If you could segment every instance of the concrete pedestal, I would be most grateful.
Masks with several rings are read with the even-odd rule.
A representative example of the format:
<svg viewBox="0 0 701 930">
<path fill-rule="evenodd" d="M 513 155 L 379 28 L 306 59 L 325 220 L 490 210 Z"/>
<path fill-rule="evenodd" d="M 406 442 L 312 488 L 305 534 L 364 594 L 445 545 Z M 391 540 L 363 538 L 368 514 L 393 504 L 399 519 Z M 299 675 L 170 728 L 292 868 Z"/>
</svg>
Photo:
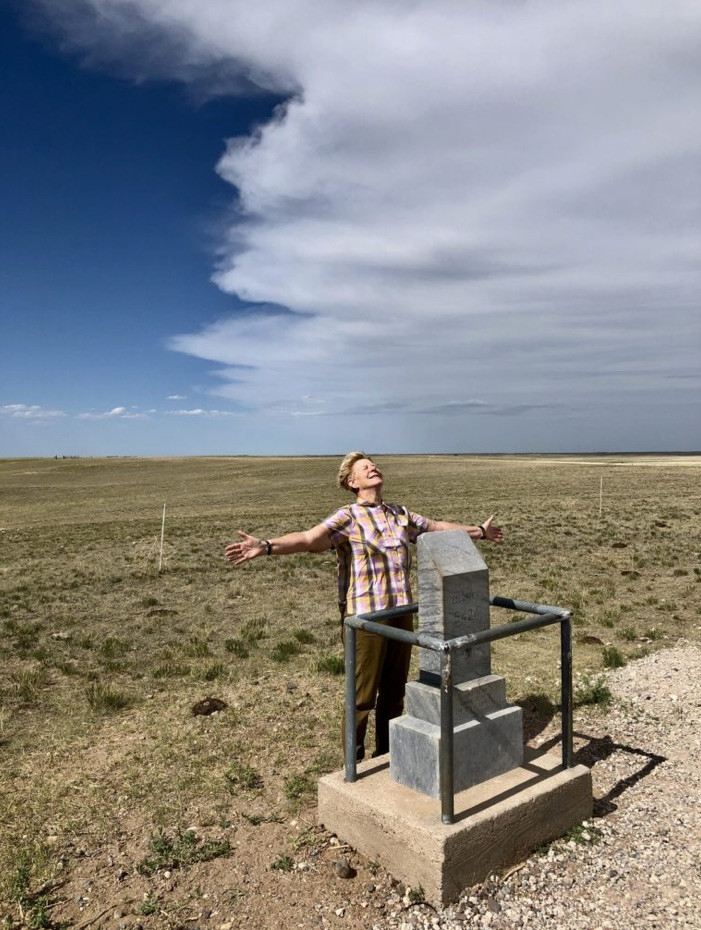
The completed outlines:
<svg viewBox="0 0 701 930">
<path fill-rule="evenodd" d="M 462 890 L 523 859 L 540 846 L 564 834 L 569 829 L 592 815 L 592 788 L 590 771 L 584 766 L 563 770 L 560 757 L 548 753 L 528 757 L 523 765 L 455 795 L 455 823 L 447 826 L 441 822 L 440 802 L 394 781 L 390 776 L 388 755 L 358 764 L 358 781 L 346 784 L 343 771 L 322 777 L 319 784 L 319 822 L 368 858 L 379 862 L 393 875 L 412 888 L 422 887 L 427 900 L 436 905 L 445 905 L 458 897 Z"/>
</svg>

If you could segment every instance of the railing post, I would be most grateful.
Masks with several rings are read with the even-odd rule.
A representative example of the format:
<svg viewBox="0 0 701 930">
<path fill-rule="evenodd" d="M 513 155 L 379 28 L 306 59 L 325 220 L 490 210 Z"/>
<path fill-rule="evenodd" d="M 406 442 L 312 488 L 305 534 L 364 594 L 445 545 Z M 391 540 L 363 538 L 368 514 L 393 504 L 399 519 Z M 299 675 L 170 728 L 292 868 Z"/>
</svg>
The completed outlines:
<svg viewBox="0 0 701 930">
<path fill-rule="evenodd" d="M 344 739 L 345 753 L 345 782 L 353 782 L 357 781 L 356 738 L 356 703 L 355 699 L 356 687 L 356 629 L 344 622 L 345 691 Z"/>
<path fill-rule="evenodd" d="M 571 615 L 569 614 L 560 622 L 561 644 L 561 662 L 562 728 L 562 760 L 563 768 L 569 768 L 573 766 L 573 707 L 572 684 L 572 650 L 571 627 Z"/>
<path fill-rule="evenodd" d="M 453 729 L 453 693 L 452 650 L 449 648 L 441 653 L 441 712 L 440 719 L 441 727 L 439 761 L 439 771 L 442 823 L 451 825 L 454 821 L 454 762 Z"/>
</svg>

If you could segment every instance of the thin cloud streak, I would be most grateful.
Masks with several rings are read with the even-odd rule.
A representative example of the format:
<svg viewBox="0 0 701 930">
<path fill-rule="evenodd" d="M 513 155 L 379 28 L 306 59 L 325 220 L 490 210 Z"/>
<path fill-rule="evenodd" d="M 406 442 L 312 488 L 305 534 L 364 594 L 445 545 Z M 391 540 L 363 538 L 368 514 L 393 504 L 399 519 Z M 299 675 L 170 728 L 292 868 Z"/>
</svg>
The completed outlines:
<svg viewBox="0 0 701 930">
<path fill-rule="evenodd" d="M 195 408 L 193 409 L 184 409 L 172 411 L 166 411 L 166 416 L 202 417 L 207 418 L 224 418 L 241 416 L 234 411 L 230 411 L 215 409 L 209 409 Z"/>
<path fill-rule="evenodd" d="M 14 404 L 0 405 L 0 416 L 15 419 L 46 420 L 53 420 L 65 417 L 66 415 L 63 411 L 44 408 L 38 405 Z"/>
<path fill-rule="evenodd" d="M 290 96 L 268 123 L 246 137 L 230 140 L 216 170 L 237 190 L 229 237 L 221 245 L 215 281 L 224 290 L 254 304 L 250 311 L 168 339 L 170 348 L 220 365 L 212 392 L 250 410 L 299 417 L 320 416 L 303 398 L 322 397 L 327 411 L 384 409 L 388 418 L 401 409 L 472 417 L 548 409 L 552 403 L 622 409 L 630 398 L 680 399 L 666 393 L 676 371 L 696 371 L 701 332 L 699 297 L 701 124 L 699 113 L 701 8 L 690 0 L 670 0 L 663 10 L 652 0 L 501 4 L 444 0 L 352 2 L 348 0 L 269 0 L 257 7 L 228 0 L 61 0 L 63 38 L 95 61 L 116 61 L 140 77 L 167 74 L 217 93 L 240 90 L 243 81 Z M 137 32 L 151 56 L 129 55 L 128 40 Z"/>
<path fill-rule="evenodd" d="M 125 419 L 129 420 L 138 419 L 149 419 L 149 414 L 141 412 L 131 412 L 121 405 L 108 411 L 102 412 L 83 412 L 78 414 L 76 418 L 82 420 L 94 420 Z"/>
</svg>

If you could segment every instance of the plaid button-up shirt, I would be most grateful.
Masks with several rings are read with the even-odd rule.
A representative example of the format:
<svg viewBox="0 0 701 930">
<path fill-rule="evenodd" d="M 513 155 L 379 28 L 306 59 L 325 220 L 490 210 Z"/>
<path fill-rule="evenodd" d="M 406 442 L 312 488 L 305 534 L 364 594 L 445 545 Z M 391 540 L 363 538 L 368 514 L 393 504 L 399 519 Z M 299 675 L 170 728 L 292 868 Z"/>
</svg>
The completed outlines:
<svg viewBox="0 0 701 930">
<path fill-rule="evenodd" d="M 428 530 L 428 521 L 423 517 L 410 511 L 405 507 L 383 502 L 377 505 L 355 503 L 340 509 L 323 521 L 337 554 L 338 568 L 339 603 L 344 614 L 351 615 L 409 604 L 413 600 L 410 586 L 411 546 L 420 535 Z"/>
</svg>

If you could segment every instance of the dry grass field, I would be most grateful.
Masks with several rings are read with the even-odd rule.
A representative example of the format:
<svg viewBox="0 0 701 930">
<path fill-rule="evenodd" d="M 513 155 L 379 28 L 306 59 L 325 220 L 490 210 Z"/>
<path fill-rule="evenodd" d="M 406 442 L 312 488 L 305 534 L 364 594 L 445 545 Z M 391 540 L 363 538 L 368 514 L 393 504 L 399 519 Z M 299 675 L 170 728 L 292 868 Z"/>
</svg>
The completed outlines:
<svg viewBox="0 0 701 930">
<path fill-rule="evenodd" d="M 224 563 L 223 549 L 238 527 L 265 537 L 313 525 L 347 499 L 334 485 L 336 458 L 257 458 L 114 459 L 0 461 L 0 544 L 2 555 L 0 602 L 0 912 L 7 926 L 173 926 L 220 927 L 217 909 L 200 906 L 227 867 L 228 909 L 253 907 L 254 887 L 264 871 L 270 882 L 287 883 L 299 852 L 322 842 L 307 810 L 313 806 L 317 777 L 341 766 L 339 725 L 343 684 L 333 553 L 263 559 L 235 569 Z M 385 495 L 430 517 L 478 522 L 493 511 L 507 534 L 504 546 L 481 546 L 489 567 L 492 593 L 573 608 L 578 702 L 603 701 L 599 672 L 668 644 L 701 638 L 701 457 L 380 456 L 386 479 Z M 493 666 L 508 679 L 511 699 L 523 704 L 531 718 L 552 716 L 559 698 L 558 637 L 554 628 L 496 643 Z M 196 701 L 217 696 L 228 706 L 212 716 L 192 715 Z M 162 503 L 167 502 L 164 559 L 158 572 Z M 509 622 L 509 613 L 495 610 L 492 623 Z"/>
</svg>

